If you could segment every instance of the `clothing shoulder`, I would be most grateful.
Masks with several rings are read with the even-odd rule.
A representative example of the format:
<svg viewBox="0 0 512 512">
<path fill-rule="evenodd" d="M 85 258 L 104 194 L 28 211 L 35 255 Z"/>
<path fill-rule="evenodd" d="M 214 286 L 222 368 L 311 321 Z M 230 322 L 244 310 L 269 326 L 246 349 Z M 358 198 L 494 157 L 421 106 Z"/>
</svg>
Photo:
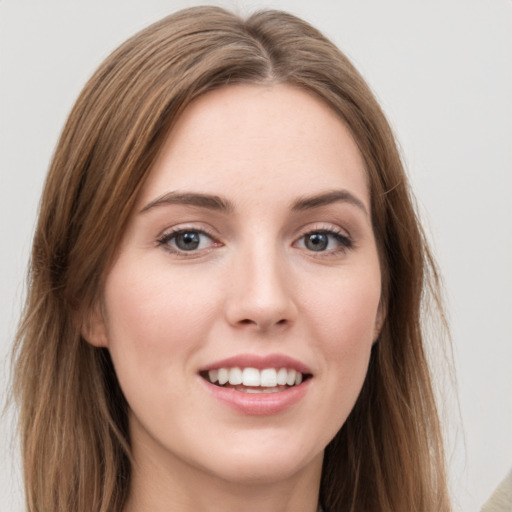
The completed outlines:
<svg viewBox="0 0 512 512">
<path fill-rule="evenodd" d="M 486 503 L 482 506 L 481 512 L 508 512 L 512 511 L 512 468 L 506 477 L 497 488 Z"/>
</svg>

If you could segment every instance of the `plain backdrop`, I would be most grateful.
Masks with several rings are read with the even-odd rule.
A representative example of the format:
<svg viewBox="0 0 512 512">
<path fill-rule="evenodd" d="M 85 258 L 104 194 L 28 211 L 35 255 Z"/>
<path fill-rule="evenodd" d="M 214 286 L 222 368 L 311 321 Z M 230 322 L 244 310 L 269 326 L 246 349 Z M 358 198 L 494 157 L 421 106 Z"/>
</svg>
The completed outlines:
<svg viewBox="0 0 512 512">
<path fill-rule="evenodd" d="M 460 421 L 456 401 L 445 401 L 451 483 L 457 511 L 477 511 L 512 464 L 512 211 L 512 149 L 512 2 L 505 0 L 321 0 L 227 1 L 214 2 L 246 14 L 262 7 L 280 8 L 297 14 L 320 28 L 344 50 L 365 76 L 381 102 L 397 134 L 425 223 L 444 276 L 448 309 L 452 330 L 459 391 Z M 0 0 L 0 391 L 4 397 L 8 388 L 8 356 L 23 294 L 24 276 L 42 183 L 62 125 L 80 89 L 103 58 L 123 40 L 146 25 L 178 9 L 206 2 L 149 0 L 76 0 Z M 16 444 L 12 442 L 12 413 L 7 413 L 0 422 L 0 512 L 22 511 L 22 490 Z"/>
</svg>

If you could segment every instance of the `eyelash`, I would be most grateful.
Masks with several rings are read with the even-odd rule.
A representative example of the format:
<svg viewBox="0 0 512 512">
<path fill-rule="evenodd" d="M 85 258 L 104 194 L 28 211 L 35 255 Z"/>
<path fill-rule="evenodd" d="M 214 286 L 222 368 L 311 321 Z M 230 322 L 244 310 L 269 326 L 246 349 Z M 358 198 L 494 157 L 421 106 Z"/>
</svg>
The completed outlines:
<svg viewBox="0 0 512 512">
<path fill-rule="evenodd" d="M 170 253 L 186 257 L 190 257 L 198 254 L 198 251 L 202 251 L 210 249 L 215 246 L 222 245 L 216 241 L 212 235 L 203 229 L 193 228 L 188 228 L 177 228 L 165 233 L 157 239 L 157 243 Z M 177 238 L 180 234 L 183 235 L 189 233 L 201 236 L 205 236 L 212 240 L 212 245 L 206 249 L 195 249 L 188 251 L 173 247 L 168 243 Z"/>
<path fill-rule="evenodd" d="M 220 245 L 210 233 L 202 229 L 201 228 L 177 228 L 165 233 L 157 239 L 157 243 L 170 253 L 185 257 L 196 256 L 199 251 L 204 255 L 204 251 Z M 340 231 L 332 228 L 318 228 L 311 229 L 301 235 L 294 244 L 294 246 L 304 239 L 308 236 L 317 235 L 324 235 L 334 238 L 340 245 L 334 249 L 317 251 L 304 247 L 307 251 L 318 256 L 323 257 L 335 256 L 348 250 L 354 248 L 354 243 L 352 239 Z M 189 251 L 170 246 L 169 242 L 183 234 L 194 234 L 207 237 L 212 241 L 212 245 L 206 248 L 200 249 L 193 249 Z"/>
<path fill-rule="evenodd" d="M 302 234 L 295 244 L 299 243 L 299 241 L 305 240 L 307 236 L 318 235 L 325 235 L 334 238 L 339 245 L 336 248 L 328 250 L 316 251 L 305 248 L 310 253 L 320 257 L 325 257 L 336 256 L 354 248 L 354 242 L 350 237 L 339 230 L 331 227 L 327 228 L 323 227 L 312 229 L 310 229 L 306 232 Z"/>
</svg>

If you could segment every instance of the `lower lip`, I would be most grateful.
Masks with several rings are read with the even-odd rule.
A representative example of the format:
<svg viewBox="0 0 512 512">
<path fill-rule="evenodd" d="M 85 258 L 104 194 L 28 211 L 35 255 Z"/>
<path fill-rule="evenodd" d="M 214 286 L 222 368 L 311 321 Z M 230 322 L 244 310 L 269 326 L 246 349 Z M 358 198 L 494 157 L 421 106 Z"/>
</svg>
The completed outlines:
<svg viewBox="0 0 512 512">
<path fill-rule="evenodd" d="M 240 413 L 248 415 L 274 415 L 284 411 L 291 407 L 302 399 L 306 393 L 312 379 L 309 379 L 296 386 L 291 387 L 279 392 L 263 393 L 248 393 L 230 388 L 226 388 L 212 384 L 201 378 L 208 391 L 218 400 Z"/>
</svg>

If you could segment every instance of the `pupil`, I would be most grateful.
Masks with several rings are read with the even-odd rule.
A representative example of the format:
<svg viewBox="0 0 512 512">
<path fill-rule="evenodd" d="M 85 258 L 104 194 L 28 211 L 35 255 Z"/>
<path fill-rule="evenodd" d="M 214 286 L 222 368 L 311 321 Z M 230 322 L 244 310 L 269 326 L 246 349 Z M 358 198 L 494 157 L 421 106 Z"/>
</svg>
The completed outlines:
<svg viewBox="0 0 512 512">
<path fill-rule="evenodd" d="M 186 233 L 182 233 L 177 236 L 176 240 L 176 244 L 179 249 L 186 250 L 194 250 L 199 246 L 200 240 L 199 233 L 188 232 Z"/>
<path fill-rule="evenodd" d="M 307 236 L 305 242 L 306 247 L 310 250 L 315 251 L 321 251 L 326 249 L 328 245 L 328 239 L 327 235 L 320 233 L 316 233 Z"/>
</svg>

